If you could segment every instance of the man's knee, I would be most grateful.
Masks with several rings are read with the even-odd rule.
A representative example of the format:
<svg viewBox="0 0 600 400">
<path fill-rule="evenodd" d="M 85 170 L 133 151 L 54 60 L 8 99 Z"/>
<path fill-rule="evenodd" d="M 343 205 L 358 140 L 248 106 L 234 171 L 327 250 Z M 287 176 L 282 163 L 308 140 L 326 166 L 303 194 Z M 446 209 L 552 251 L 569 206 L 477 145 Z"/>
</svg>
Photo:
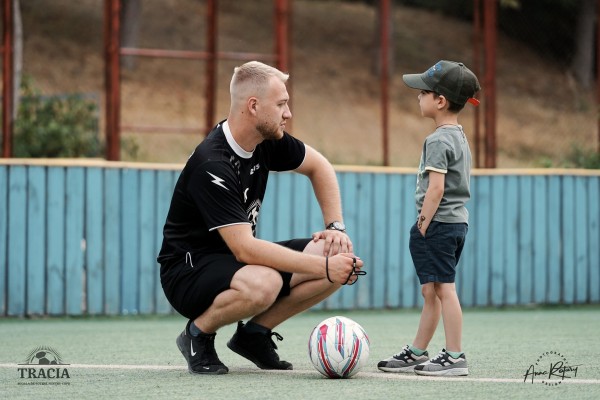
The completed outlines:
<svg viewBox="0 0 600 400">
<path fill-rule="evenodd" d="M 251 270 L 243 272 L 247 272 L 233 278 L 238 280 L 235 284 L 242 293 L 249 305 L 259 309 L 267 308 L 274 303 L 283 285 L 283 280 L 281 275 L 278 271 L 268 267 L 248 266 Z"/>
</svg>

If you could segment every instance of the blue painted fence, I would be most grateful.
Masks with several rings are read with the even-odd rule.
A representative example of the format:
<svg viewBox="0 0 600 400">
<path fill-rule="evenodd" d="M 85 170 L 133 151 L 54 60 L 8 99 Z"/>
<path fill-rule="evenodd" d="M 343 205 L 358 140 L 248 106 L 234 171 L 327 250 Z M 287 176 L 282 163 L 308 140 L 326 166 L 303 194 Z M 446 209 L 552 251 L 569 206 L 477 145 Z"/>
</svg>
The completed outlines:
<svg viewBox="0 0 600 400">
<path fill-rule="evenodd" d="M 162 240 L 162 228 L 172 193 L 181 165 L 115 163 L 100 161 L 83 161 L 0 160 L 0 316 L 38 315 L 161 314 L 173 312 L 162 292 L 155 259 Z M 473 175 L 470 228 L 457 279 L 457 286 L 463 306 L 500 306 L 504 305 L 600 303 L 600 171 L 564 170 L 477 170 Z M 347 226 L 357 253 L 365 262 L 369 274 L 356 285 L 344 288 L 315 308 L 329 309 L 418 307 L 422 305 L 419 288 L 408 249 L 408 231 L 416 216 L 414 204 L 415 171 L 407 169 L 351 168 L 338 167 L 338 172 Z M 304 237 L 322 228 L 323 222 L 308 180 L 297 173 L 273 174 L 260 218 L 258 236 L 270 240 Z"/>
</svg>

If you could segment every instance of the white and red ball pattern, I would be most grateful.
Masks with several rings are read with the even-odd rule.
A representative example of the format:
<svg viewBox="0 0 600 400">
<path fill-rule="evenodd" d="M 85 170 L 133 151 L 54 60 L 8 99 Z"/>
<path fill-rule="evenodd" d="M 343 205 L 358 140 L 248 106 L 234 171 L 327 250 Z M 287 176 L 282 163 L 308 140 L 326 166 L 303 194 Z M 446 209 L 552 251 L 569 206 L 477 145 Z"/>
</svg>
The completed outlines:
<svg viewBox="0 0 600 400">
<path fill-rule="evenodd" d="M 358 373 L 368 362 L 370 345 L 368 336 L 364 330 L 357 322 L 342 316 L 336 316 L 325 319 L 314 328 L 310 336 L 308 344 L 309 357 L 315 369 L 328 378 L 349 378 Z"/>
</svg>

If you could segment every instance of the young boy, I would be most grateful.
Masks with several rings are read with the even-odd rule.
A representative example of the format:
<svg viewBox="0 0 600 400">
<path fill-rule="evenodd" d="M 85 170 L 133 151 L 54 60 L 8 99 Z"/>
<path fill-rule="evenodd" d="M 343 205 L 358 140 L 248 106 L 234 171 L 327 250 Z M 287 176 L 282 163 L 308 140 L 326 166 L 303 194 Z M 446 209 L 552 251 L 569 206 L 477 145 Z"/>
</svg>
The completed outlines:
<svg viewBox="0 0 600 400">
<path fill-rule="evenodd" d="M 403 80 L 407 86 L 419 90 L 418 100 L 422 116 L 433 119 L 436 127 L 435 131 L 425 139 L 417 177 L 416 200 L 418 215 L 417 221 L 411 229 L 409 246 L 414 265 L 421 285 L 424 304 L 417 333 L 412 345 L 406 345 L 400 352 L 378 363 L 378 369 L 388 372 L 414 372 L 420 375 L 468 375 L 467 359 L 461 348 L 462 324 L 462 312 L 455 286 L 455 272 L 463 247 L 468 227 L 468 212 L 464 205 L 470 199 L 470 177 L 471 155 L 466 136 L 458 122 L 458 115 L 468 101 L 476 106 L 479 102 L 472 97 L 481 89 L 476 77 L 463 63 L 441 60 L 422 74 L 403 75 Z M 426 349 L 436 330 L 440 317 L 443 318 L 446 346 L 438 355 L 430 359 Z"/>
</svg>

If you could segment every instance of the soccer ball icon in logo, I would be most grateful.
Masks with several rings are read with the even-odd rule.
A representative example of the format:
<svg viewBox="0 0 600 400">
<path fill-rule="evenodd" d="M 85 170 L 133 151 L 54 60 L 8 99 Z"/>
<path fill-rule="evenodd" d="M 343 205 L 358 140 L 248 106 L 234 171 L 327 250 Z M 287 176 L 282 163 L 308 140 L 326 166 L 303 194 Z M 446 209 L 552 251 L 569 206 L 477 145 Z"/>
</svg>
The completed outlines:
<svg viewBox="0 0 600 400">
<path fill-rule="evenodd" d="M 47 349 L 42 350 L 38 351 L 29 358 L 29 364 L 44 365 L 57 365 L 61 362 L 56 358 L 58 358 L 56 354 L 54 354 L 51 350 Z"/>
<path fill-rule="evenodd" d="M 60 356 L 57 351 L 49 347 L 44 346 L 40 346 L 30 352 L 25 361 L 25 364 L 34 365 L 61 365 L 63 364 Z"/>
<path fill-rule="evenodd" d="M 311 333 L 308 344 L 309 357 L 315 369 L 328 378 L 350 378 L 359 372 L 368 362 L 370 346 L 369 339 L 365 331 L 357 322 L 342 316 L 335 316 L 326 319 L 317 325 Z"/>
</svg>

